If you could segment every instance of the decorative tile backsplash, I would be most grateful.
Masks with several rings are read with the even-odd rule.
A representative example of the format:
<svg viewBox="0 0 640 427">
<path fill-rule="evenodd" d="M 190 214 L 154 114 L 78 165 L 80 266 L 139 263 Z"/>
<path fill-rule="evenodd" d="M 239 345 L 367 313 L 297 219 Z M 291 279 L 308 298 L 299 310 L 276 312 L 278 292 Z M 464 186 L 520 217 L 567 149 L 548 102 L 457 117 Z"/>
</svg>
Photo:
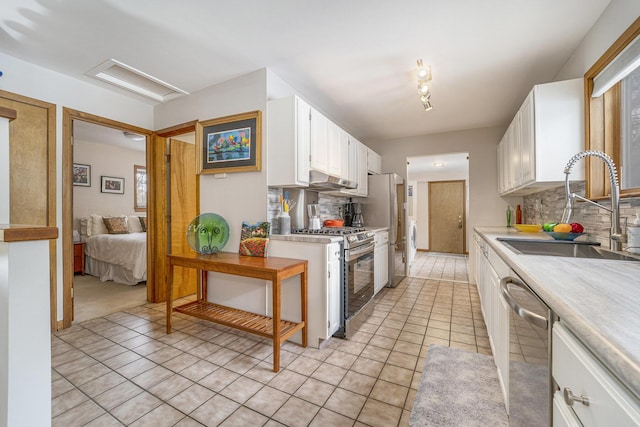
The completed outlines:
<svg viewBox="0 0 640 427">
<path fill-rule="evenodd" d="M 524 197 L 523 212 L 523 222 L 531 224 L 549 222 L 557 222 L 561 219 L 566 202 L 564 185 L 557 188 L 535 193 Z M 580 222 L 584 226 L 590 240 L 597 240 L 605 247 L 609 247 L 610 213 L 605 210 L 584 202 L 576 201 L 570 222 Z M 636 214 L 640 214 L 640 198 L 621 199 L 620 208 L 621 223 L 625 233 L 625 218 L 631 224 Z M 581 195 L 585 194 L 585 182 L 571 183 L 571 191 Z M 610 208 L 609 199 L 598 202 L 604 207 Z M 623 248 L 627 247 L 623 243 Z"/>
<path fill-rule="evenodd" d="M 339 218 L 339 211 L 343 206 L 345 204 L 349 202 L 349 197 L 335 196 L 320 192 L 318 195 L 318 203 L 320 206 L 320 218 L 321 222 L 327 219 L 334 219 Z M 283 188 L 269 187 L 268 194 L 268 206 L 267 219 L 271 224 L 272 234 L 279 234 L 279 226 L 277 218 L 280 212 L 280 197 L 284 192 Z M 300 208 L 296 206 L 295 209 Z M 301 208 L 306 209 L 306 207 Z"/>
</svg>

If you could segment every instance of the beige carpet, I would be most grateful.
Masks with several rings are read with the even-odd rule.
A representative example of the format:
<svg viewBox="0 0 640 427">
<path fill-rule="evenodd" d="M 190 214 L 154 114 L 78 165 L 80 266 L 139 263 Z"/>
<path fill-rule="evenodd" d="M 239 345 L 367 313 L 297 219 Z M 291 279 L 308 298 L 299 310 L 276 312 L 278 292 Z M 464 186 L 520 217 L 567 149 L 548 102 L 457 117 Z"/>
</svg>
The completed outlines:
<svg viewBox="0 0 640 427">
<path fill-rule="evenodd" d="M 103 316 L 137 306 L 146 303 L 146 283 L 142 283 L 137 285 L 132 286 L 114 282 L 102 282 L 96 277 L 88 275 L 83 276 L 79 275 L 74 275 L 74 323 L 82 322 L 91 319 Z"/>
</svg>

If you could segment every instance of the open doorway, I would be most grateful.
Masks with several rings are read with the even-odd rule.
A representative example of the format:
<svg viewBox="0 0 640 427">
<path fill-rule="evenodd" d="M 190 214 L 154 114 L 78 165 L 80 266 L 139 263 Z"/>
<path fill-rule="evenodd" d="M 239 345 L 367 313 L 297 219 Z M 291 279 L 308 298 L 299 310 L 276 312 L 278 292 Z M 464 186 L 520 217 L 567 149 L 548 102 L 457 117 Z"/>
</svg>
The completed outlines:
<svg viewBox="0 0 640 427">
<path fill-rule="evenodd" d="M 466 237 L 468 210 L 469 165 L 468 153 L 447 153 L 435 155 L 412 157 L 407 158 L 408 195 L 407 206 L 407 229 L 409 249 L 409 270 L 414 263 L 416 258 L 421 253 L 433 251 L 430 242 L 433 224 L 429 214 L 444 214 L 439 216 L 449 217 L 456 228 L 460 225 L 463 231 L 460 235 L 462 240 L 459 246 L 462 254 L 468 253 L 468 243 Z M 443 182 L 461 181 L 463 194 L 463 211 L 452 215 L 443 213 L 443 210 L 448 209 L 443 203 L 435 203 L 430 207 L 430 183 Z M 449 199 L 447 190 L 445 189 L 444 199 Z"/>
<path fill-rule="evenodd" d="M 80 120 L 72 120 L 73 142 L 73 244 L 74 248 L 73 277 L 73 322 L 80 322 L 143 304 L 147 301 L 146 279 L 147 257 L 146 230 L 147 183 L 146 166 L 146 136 L 137 133 Z"/>
<path fill-rule="evenodd" d="M 78 212 L 74 216 L 74 189 L 82 187 L 95 189 L 93 197 L 110 196 L 117 198 L 106 201 L 105 205 L 110 208 L 118 197 L 129 201 L 132 214 L 141 217 L 143 212 L 136 212 L 134 208 L 134 191 L 132 186 L 126 186 L 133 184 L 135 171 L 133 164 L 130 171 L 111 173 L 104 170 L 102 165 L 109 163 L 103 158 L 86 157 L 89 161 L 74 156 L 74 124 L 81 126 L 86 123 L 100 126 L 92 129 L 96 133 L 105 128 L 121 134 L 127 132 L 144 136 L 144 140 L 137 143 L 144 145 L 145 153 L 149 152 L 152 134 L 150 130 L 64 107 L 63 112 L 62 180 L 62 243 L 63 251 L 62 322 L 58 321 L 58 329 L 71 327 L 74 316 L 74 279 L 77 275 L 82 275 L 81 267 L 76 268 L 76 258 L 87 261 L 81 249 L 76 249 L 76 243 L 82 242 L 81 234 L 89 231 L 82 230 Z M 148 160 L 149 154 L 143 154 L 141 165 L 146 165 L 150 175 L 153 171 L 153 167 Z M 154 283 L 145 290 L 146 296 L 141 303 L 152 299 Z M 96 201 L 86 203 L 96 211 L 103 204 Z M 119 216 L 125 214 L 114 214 L 110 212 L 104 215 Z M 154 190 L 150 182 L 148 194 Z M 117 228 L 117 220 L 111 224 Z M 82 132 L 78 127 L 75 132 Z M 145 249 L 150 246 L 146 242 Z M 80 273 L 74 273 L 78 268 Z M 88 139 L 81 136 L 80 139 Z"/>
</svg>

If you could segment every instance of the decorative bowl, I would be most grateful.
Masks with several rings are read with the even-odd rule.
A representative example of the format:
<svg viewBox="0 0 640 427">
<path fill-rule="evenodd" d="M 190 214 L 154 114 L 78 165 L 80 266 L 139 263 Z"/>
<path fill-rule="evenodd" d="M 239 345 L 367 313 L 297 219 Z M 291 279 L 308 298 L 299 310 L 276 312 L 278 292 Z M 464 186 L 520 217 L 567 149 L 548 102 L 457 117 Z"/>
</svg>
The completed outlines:
<svg viewBox="0 0 640 427">
<path fill-rule="evenodd" d="M 559 240 L 572 241 L 578 237 L 583 235 L 587 233 L 583 233 L 563 232 L 556 232 L 544 231 L 544 232 L 552 237 L 556 240 Z"/>
<path fill-rule="evenodd" d="M 193 219 L 187 228 L 187 240 L 191 248 L 195 251 L 201 254 L 211 254 L 219 252 L 225 245 L 229 238 L 229 226 L 226 220 L 218 214 L 212 213 L 204 213 Z"/>
<path fill-rule="evenodd" d="M 543 227 L 539 224 L 514 224 L 514 227 L 518 230 L 522 232 L 531 233 L 539 232 L 542 228 Z"/>
</svg>

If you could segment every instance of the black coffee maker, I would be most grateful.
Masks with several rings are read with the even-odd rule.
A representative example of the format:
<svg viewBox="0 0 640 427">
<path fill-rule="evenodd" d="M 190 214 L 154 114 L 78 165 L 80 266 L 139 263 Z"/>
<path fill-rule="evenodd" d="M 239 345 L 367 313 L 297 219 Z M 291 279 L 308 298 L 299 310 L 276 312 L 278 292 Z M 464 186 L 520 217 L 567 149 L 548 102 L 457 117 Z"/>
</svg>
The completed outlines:
<svg viewBox="0 0 640 427">
<path fill-rule="evenodd" d="M 352 203 L 348 203 L 343 206 L 343 210 L 344 214 L 343 213 L 344 225 L 348 227 L 352 226 L 353 212 L 353 205 Z"/>
<path fill-rule="evenodd" d="M 362 212 L 362 204 L 360 203 L 352 203 L 352 211 L 351 226 L 356 227 L 364 227 L 364 222 Z"/>
</svg>

